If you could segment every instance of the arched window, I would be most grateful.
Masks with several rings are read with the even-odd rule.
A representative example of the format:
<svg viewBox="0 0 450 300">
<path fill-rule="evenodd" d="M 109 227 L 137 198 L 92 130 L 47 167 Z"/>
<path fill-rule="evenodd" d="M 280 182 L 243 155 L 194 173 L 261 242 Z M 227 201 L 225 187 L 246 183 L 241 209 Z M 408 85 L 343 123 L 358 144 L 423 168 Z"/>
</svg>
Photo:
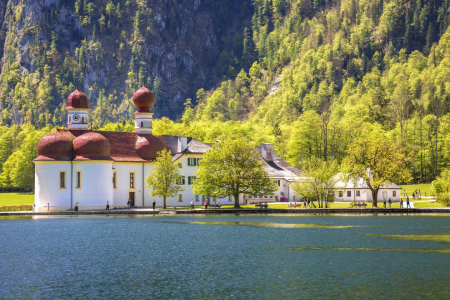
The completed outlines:
<svg viewBox="0 0 450 300">
<path fill-rule="evenodd" d="M 141 120 L 141 128 L 143 128 L 143 122 Z"/>
<path fill-rule="evenodd" d="M 82 124 L 84 124 L 84 117 L 82 117 Z"/>
<path fill-rule="evenodd" d="M 71 124 L 71 117 L 69 115 L 69 124 Z"/>
</svg>

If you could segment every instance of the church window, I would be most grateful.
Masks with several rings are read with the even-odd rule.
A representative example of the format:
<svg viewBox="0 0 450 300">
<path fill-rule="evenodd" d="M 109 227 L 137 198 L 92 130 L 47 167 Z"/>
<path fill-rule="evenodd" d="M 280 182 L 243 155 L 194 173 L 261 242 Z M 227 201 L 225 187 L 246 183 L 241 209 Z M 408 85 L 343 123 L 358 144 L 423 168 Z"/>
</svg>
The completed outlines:
<svg viewBox="0 0 450 300">
<path fill-rule="evenodd" d="M 130 189 L 134 189 L 135 187 L 135 172 L 131 172 L 129 173 L 130 175 Z"/>
<path fill-rule="evenodd" d="M 339 191 L 338 193 L 339 197 L 343 197 L 343 191 Z"/>
<path fill-rule="evenodd" d="M 232 196 L 228 196 L 228 202 L 232 202 Z"/>
<path fill-rule="evenodd" d="M 76 174 L 76 189 L 81 189 L 81 171 L 77 171 Z"/>
<path fill-rule="evenodd" d="M 113 188 L 116 189 L 117 189 L 117 172 L 113 172 Z"/>
<path fill-rule="evenodd" d="M 71 117 L 69 115 L 69 124 L 71 124 Z"/>
<path fill-rule="evenodd" d="M 351 191 L 347 191 L 347 197 L 351 197 Z"/>
<path fill-rule="evenodd" d="M 177 182 L 178 185 L 185 185 L 185 176 L 179 176 Z"/>
<path fill-rule="evenodd" d="M 143 122 L 141 122 L 141 128 L 143 128 Z"/>
<path fill-rule="evenodd" d="M 62 189 L 66 189 L 66 171 L 60 171 L 59 174 L 59 188 Z"/>
<path fill-rule="evenodd" d="M 183 196 L 184 195 L 180 194 L 178 196 L 178 202 L 183 202 Z"/>
<path fill-rule="evenodd" d="M 84 117 L 82 117 L 82 124 L 84 124 Z"/>
<path fill-rule="evenodd" d="M 200 196 L 199 195 L 195 195 L 195 202 L 200 202 Z"/>
<path fill-rule="evenodd" d="M 188 166 L 198 166 L 199 162 L 202 159 L 200 158 L 188 158 Z"/>
<path fill-rule="evenodd" d="M 193 184 L 196 178 L 196 176 L 188 176 L 188 184 L 191 185 Z"/>
</svg>

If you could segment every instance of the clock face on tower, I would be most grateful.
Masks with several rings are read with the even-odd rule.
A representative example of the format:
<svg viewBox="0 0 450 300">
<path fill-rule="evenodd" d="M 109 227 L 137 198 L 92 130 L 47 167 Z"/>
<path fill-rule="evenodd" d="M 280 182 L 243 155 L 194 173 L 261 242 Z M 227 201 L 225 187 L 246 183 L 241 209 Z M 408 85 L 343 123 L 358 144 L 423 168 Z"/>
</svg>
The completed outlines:
<svg viewBox="0 0 450 300">
<path fill-rule="evenodd" d="M 80 120 L 80 116 L 78 114 L 74 114 L 76 115 L 73 115 L 73 119 L 74 123 L 78 123 Z"/>
</svg>

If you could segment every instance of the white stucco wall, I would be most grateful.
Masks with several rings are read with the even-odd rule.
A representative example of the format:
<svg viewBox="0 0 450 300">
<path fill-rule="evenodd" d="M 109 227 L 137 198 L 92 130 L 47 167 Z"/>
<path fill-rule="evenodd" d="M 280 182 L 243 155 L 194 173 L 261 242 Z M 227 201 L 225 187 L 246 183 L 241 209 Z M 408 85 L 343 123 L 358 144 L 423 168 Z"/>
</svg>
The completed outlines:
<svg viewBox="0 0 450 300">
<path fill-rule="evenodd" d="M 49 209 L 54 210 L 69 209 L 71 205 L 71 162 L 35 162 L 35 198 L 36 210 L 47 210 L 47 203 L 51 204 Z M 66 171 L 66 189 L 60 189 L 60 171 Z"/>
<path fill-rule="evenodd" d="M 73 161 L 73 168 L 72 182 L 73 188 L 73 205 L 75 205 L 78 201 L 80 209 L 94 209 L 105 208 L 108 200 L 111 207 L 114 206 L 112 182 L 112 161 L 90 161 L 86 162 L 80 161 Z M 76 171 L 81 171 L 81 188 L 76 188 Z"/>
<path fill-rule="evenodd" d="M 353 201 L 355 200 L 361 202 L 367 202 L 372 201 L 372 195 L 370 189 L 340 189 L 335 191 L 335 201 L 339 202 L 342 201 Z M 383 201 L 385 197 L 387 201 L 390 197 L 394 201 L 400 201 L 401 189 L 380 189 L 377 196 L 378 201 Z M 339 197 L 339 191 L 343 191 L 343 197 Z M 360 191 L 360 196 L 356 196 L 356 191 Z M 347 192 L 351 192 L 351 196 L 347 196 Z M 394 191 L 396 192 L 396 196 L 392 196 Z"/>
</svg>

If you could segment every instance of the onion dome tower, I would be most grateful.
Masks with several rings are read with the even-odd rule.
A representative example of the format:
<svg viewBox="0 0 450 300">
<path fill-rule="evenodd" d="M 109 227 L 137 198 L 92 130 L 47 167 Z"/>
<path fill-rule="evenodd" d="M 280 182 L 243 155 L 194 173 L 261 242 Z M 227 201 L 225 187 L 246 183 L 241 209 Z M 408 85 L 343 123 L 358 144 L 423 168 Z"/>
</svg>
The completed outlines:
<svg viewBox="0 0 450 300">
<path fill-rule="evenodd" d="M 46 135 L 39 141 L 38 146 L 38 156 L 34 161 L 69 161 L 72 159 L 73 147 L 72 142 L 73 144 L 74 137 L 68 132 L 58 130 Z"/>
<path fill-rule="evenodd" d="M 87 132 L 75 138 L 73 142 L 73 147 L 75 155 L 75 161 L 82 160 L 113 160 L 110 156 L 110 152 L 111 150 L 109 141 L 102 135 L 98 133 L 94 132 Z"/>
<path fill-rule="evenodd" d="M 138 110 L 134 113 L 135 117 L 135 132 L 138 134 L 152 134 L 152 114 L 151 109 L 155 102 L 155 97 L 152 91 L 144 86 L 137 90 L 133 96 L 133 101 Z"/>
<path fill-rule="evenodd" d="M 88 99 L 84 93 L 80 91 L 78 86 L 75 91 L 71 93 L 67 99 L 66 109 L 68 112 L 68 129 L 81 130 L 88 130 L 88 117 L 89 103 Z"/>
</svg>

